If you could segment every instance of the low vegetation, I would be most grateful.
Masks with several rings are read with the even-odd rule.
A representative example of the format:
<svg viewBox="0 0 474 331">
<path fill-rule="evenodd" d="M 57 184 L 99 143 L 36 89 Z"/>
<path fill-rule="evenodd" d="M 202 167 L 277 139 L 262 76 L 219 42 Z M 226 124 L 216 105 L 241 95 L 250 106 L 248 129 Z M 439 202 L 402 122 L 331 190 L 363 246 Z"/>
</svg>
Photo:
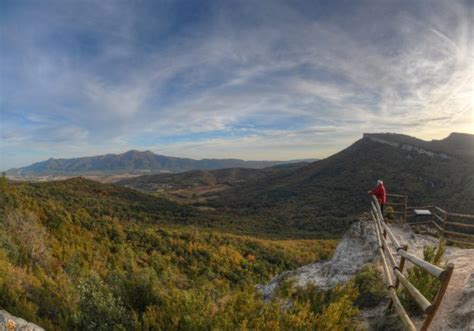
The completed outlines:
<svg viewBox="0 0 474 331">
<path fill-rule="evenodd" d="M 408 280 L 431 302 L 434 300 L 435 296 L 439 289 L 440 281 L 436 278 L 432 276 L 422 268 L 415 267 L 407 270 L 408 276 Z M 446 247 L 445 241 L 440 241 L 438 247 L 426 246 L 423 251 L 424 260 L 430 263 L 438 266 L 442 266 L 443 257 Z M 404 287 L 400 292 L 400 297 L 404 306 L 411 314 L 420 315 L 423 313 L 416 302 Z"/>
<path fill-rule="evenodd" d="M 354 282 L 358 290 L 359 294 L 355 302 L 356 305 L 361 308 L 368 308 L 376 306 L 385 298 L 388 296 L 384 283 L 381 272 L 372 264 L 367 264 L 357 273 L 354 279 Z"/>
<path fill-rule="evenodd" d="M 100 330 L 121 329 L 151 330 L 230 330 L 241 329 L 288 330 L 342 330 L 350 327 L 351 318 L 357 313 L 356 301 L 362 288 L 357 281 L 326 293 L 315 288 L 299 289 L 268 303 L 264 302 L 255 288 L 256 284 L 265 282 L 278 273 L 313 261 L 329 258 L 335 249 L 337 240 L 303 239 L 279 240 L 234 234 L 188 225 L 189 220 L 199 216 L 193 209 L 181 207 L 163 200 L 153 200 L 129 190 L 83 180 L 38 184 L 10 184 L 3 178 L 0 183 L 0 306 L 13 314 L 38 324 L 49 330 L 79 329 Z"/>
</svg>

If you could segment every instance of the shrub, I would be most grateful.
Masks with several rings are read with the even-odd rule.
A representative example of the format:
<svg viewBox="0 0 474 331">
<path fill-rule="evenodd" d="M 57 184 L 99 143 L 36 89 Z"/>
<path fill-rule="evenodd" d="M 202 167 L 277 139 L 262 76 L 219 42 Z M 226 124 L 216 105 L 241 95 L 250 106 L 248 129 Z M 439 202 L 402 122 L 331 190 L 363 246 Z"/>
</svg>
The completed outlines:
<svg viewBox="0 0 474 331">
<path fill-rule="evenodd" d="M 344 285 L 340 285 L 330 290 L 322 290 L 311 284 L 303 288 L 297 288 L 294 292 L 292 296 L 293 305 L 290 311 L 296 315 L 303 312 L 308 308 L 311 315 L 307 317 L 311 322 L 311 329 L 320 330 L 348 330 L 353 327 L 352 322 L 353 317 L 358 314 L 359 310 L 354 303 L 359 294 L 357 287 L 353 281 Z"/>
<path fill-rule="evenodd" d="M 417 267 L 408 268 L 408 279 L 429 301 L 433 300 L 440 286 L 440 281 L 421 268 Z M 423 249 L 424 260 L 432 264 L 439 266 L 441 265 L 443 255 L 446 249 L 446 243 L 442 240 L 437 247 L 427 246 Z M 414 314 L 421 314 L 422 312 L 415 300 L 411 297 L 406 289 L 402 288 L 400 294 L 402 302 L 408 311 Z"/>
<path fill-rule="evenodd" d="M 91 330 L 115 330 L 126 329 L 128 319 L 126 311 L 120 299 L 115 297 L 109 289 L 98 276 L 94 275 L 82 279 L 79 283 L 78 288 L 80 296 L 79 306 L 80 311 L 77 317 L 77 322 L 80 329 Z"/>
<path fill-rule="evenodd" d="M 374 307 L 387 295 L 381 273 L 377 270 L 373 264 L 368 264 L 363 267 L 356 275 L 354 278 L 355 285 L 358 288 L 359 294 L 355 302 L 357 306 L 363 308 Z"/>
<path fill-rule="evenodd" d="M 358 291 L 357 288 L 353 282 L 350 282 L 343 286 L 338 286 L 330 291 L 330 300 L 327 305 L 323 309 L 322 313 L 317 316 L 316 323 L 316 329 L 321 330 L 346 330 L 355 329 L 352 321 L 353 317 L 357 315 L 359 311 L 353 304 L 358 295 Z"/>
<path fill-rule="evenodd" d="M 394 220 L 394 210 L 392 206 L 387 206 L 385 209 L 386 218 L 391 222 L 395 221 Z"/>
</svg>

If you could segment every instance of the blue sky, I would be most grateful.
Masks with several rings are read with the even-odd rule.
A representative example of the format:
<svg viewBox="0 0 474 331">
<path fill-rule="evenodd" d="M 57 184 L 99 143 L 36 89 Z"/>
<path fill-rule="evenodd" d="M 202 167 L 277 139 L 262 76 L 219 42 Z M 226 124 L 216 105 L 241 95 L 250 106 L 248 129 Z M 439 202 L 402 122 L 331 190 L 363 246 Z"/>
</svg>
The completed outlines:
<svg viewBox="0 0 474 331">
<path fill-rule="evenodd" d="M 148 149 L 161 154 L 196 158 L 219 157 L 236 157 L 246 159 L 290 159 L 328 156 L 360 138 L 363 132 L 400 132 L 426 139 L 440 139 L 454 131 L 474 133 L 473 115 L 474 101 L 473 1 L 231 1 L 44 1 L 0 0 L 0 137 L 0 169 L 6 169 L 53 157 L 73 157 L 125 151 L 129 149 Z"/>
</svg>

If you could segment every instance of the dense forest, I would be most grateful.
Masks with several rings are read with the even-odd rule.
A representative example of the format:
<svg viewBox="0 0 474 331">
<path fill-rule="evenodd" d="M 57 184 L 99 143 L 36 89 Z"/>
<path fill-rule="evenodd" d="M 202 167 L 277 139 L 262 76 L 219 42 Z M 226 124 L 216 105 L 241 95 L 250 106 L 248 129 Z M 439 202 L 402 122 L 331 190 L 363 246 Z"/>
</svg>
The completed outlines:
<svg viewBox="0 0 474 331">
<path fill-rule="evenodd" d="M 278 330 L 299 329 L 341 330 L 350 327 L 359 307 L 373 304 L 380 300 L 380 293 L 375 293 L 373 284 L 381 283 L 378 274 L 366 270 L 347 285 L 325 292 L 313 287 L 302 289 L 289 284 L 280 290 L 278 296 L 270 302 L 264 302 L 255 288 L 256 284 L 267 282 L 275 274 L 310 262 L 330 258 L 338 241 L 331 239 L 287 239 L 242 235 L 198 223 L 204 216 L 189 207 L 179 206 L 171 202 L 127 189 L 80 179 L 46 183 L 11 183 L 3 177 L 0 184 L 0 307 L 50 330 L 80 329 L 101 330 L 119 329 L 136 330 L 215 330 L 255 329 Z"/>
</svg>

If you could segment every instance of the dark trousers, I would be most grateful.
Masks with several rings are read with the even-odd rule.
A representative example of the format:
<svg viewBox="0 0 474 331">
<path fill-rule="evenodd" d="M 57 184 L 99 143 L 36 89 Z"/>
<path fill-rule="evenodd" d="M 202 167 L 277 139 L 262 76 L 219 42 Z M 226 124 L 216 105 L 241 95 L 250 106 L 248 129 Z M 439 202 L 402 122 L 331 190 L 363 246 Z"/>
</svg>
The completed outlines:
<svg viewBox="0 0 474 331">
<path fill-rule="evenodd" d="M 380 204 L 380 206 L 382 214 L 383 216 L 384 208 L 384 204 Z"/>
</svg>

